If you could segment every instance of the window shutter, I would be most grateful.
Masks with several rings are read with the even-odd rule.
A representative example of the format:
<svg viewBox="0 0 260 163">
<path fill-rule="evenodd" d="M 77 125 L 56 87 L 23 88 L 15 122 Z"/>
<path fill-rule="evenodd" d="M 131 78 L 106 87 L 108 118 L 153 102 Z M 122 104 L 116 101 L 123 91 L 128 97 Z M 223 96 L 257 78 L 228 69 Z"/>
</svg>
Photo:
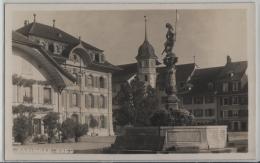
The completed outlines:
<svg viewBox="0 0 260 163">
<path fill-rule="evenodd" d="M 108 97 L 104 96 L 104 108 L 107 108 L 107 98 Z"/>
</svg>

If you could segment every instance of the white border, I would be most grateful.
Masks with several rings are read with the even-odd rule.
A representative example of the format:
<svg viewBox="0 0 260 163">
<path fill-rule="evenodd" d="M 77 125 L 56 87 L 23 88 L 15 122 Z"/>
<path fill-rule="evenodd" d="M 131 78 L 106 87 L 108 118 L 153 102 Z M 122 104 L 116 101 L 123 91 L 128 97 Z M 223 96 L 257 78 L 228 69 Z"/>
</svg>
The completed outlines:
<svg viewBox="0 0 260 163">
<path fill-rule="evenodd" d="M 116 160 L 120 161 L 127 160 L 146 160 L 155 161 L 184 160 L 201 160 L 211 160 L 215 159 L 219 161 L 224 158 L 227 159 L 253 159 L 253 161 L 255 157 L 255 153 L 243 154 L 239 153 L 239 154 L 183 154 L 166 155 L 164 154 L 150 155 L 133 155 L 115 155 L 102 155 L 98 154 L 78 155 L 42 155 L 34 155 L 34 159 L 41 160 L 89 160 L 93 160 L 97 161 L 97 157 L 100 160 Z M 106 10 L 112 10 L 116 8 L 125 9 L 161 9 L 168 9 L 179 8 L 186 9 L 190 8 L 195 9 L 201 9 L 201 4 L 176 4 L 178 5 L 162 4 L 157 5 L 153 4 L 137 4 L 139 5 L 130 4 L 126 5 L 122 4 L 107 4 L 105 5 Z M 46 10 L 62 10 L 66 9 L 77 8 L 76 10 L 90 9 L 95 10 L 101 9 L 100 6 L 105 6 L 95 4 L 90 5 L 74 4 L 53 4 Z M 239 3 L 231 4 L 225 4 L 225 6 L 219 3 L 217 4 L 203 4 L 203 7 L 214 9 L 221 8 L 238 8 L 245 7 L 245 4 L 237 4 Z M 33 159 L 30 155 L 13 155 L 6 151 L 6 159 L 23 160 Z M 249 103 L 249 107 L 255 103 L 255 85 L 251 84 L 251 87 L 249 87 L 249 94 L 250 98 Z M 23 10 L 27 10 L 31 8 L 39 10 L 47 9 L 43 7 L 47 4 L 36 5 L 20 4 L 23 6 Z M 254 66 L 253 68 L 251 64 L 256 62 L 255 57 L 248 57 L 249 72 L 255 72 Z M 6 44 L 11 43 L 10 29 L 6 32 L 5 42 Z M 10 92 L 6 94 L 6 106 L 10 101 Z M 249 31 L 251 36 L 254 34 L 255 26 L 249 26 L 253 29 Z M 10 81 L 11 81 L 10 73 L 6 75 L 5 81 Z M 250 120 L 250 130 L 255 127 L 255 123 Z M 255 77 L 251 75 L 248 81 L 255 82 Z M 252 53 L 255 54 L 254 49 L 256 48 L 247 48 L 250 50 L 248 54 Z M 248 47 L 254 45 L 252 42 L 248 41 Z M 11 124 L 10 120 L 6 119 L 6 124 Z M 6 131 L 6 138 L 10 137 L 10 132 L 9 135 Z M 254 115 L 250 110 L 249 112 L 249 116 Z M 254 133 L 249 135 L 253 136 L 251 140 L 255 138 Z M 252 147 L 252 141 L 249 141 L 249 146 Z M 10 15 L 6 14 L 7 22 Z M 8 7 L 8 11 L 12 11 L 12 8 Z M 8 67 L 6 63 L 6 69 L 8 73 Z M 6 82 L 7 85 L 4 87 L 8 88 L 8 83 Z M 6 59 L 8 64 L 8 56 Z M 248 21 L 254 21 L 253 19 Z M 4 25 L 10 25 L 9 23 Z M 7 47 L 5 51 L 8 51 Z M 252 9 L 252 6 L 249 8 Z M 259 91 L 259 88 L 256 89 Z M 11 50 L 9 47 L 9 51 Z M 250 149 L 251 151 L 254 149 Z M 9 5 L 12 6 L 16 5 Z M 257 57 L 258 60 L 258 54 Z"/>
</svg>

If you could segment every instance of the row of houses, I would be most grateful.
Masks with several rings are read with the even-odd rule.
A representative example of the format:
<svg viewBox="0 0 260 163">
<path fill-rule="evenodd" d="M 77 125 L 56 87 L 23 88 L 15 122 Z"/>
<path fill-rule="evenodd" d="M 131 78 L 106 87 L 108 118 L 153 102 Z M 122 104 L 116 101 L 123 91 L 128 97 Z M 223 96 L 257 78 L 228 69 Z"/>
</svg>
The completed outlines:
<svg viewBox="0 0 260 163">
<path fill-rule="evenodd" d="M 200 68 L 194 63 L 182 64 L 176 65 L 176 82 L 177 94 L 180 101 L 180 107 L 185 108 L 193 114 L 195 118 L 195 125 L 227 125 L 229 131 L 247 131 L 248 125 L 248 90 L 247 67 L 247 61 L 232 62 L 231 56 L 227 56 L 226 63 L 219 67 Z M 122 70 L 116 72 L 113 76 L 113 97 L 115 98 L 120 89 L 122 83 L 129 82 L 137 76 L 142 81 L 156 89 L 160 98 L 160 107 L 164 109 L 165 105 L 162 99 L 166 96 L 165 89 L 165 79 L 166 67 L 161 65 L 153 47 L 149 42 L 146 35 L 147 32 L 145 30 L 145 38 L 143 44 L 139 47 L 137 56 L 136 57 L 137 62 L 129 64 L 119 65 Z M 119 107 L 115 101 L 112 109 L 119 109 Z"/>
</svg>

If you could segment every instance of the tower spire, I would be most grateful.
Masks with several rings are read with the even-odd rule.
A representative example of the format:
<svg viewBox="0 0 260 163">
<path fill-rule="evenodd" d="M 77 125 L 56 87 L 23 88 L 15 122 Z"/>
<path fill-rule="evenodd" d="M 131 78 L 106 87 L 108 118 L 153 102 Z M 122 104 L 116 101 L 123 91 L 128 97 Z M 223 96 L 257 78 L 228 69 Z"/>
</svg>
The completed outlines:
<svg viewBox="0 0 260 163">
<path fill-rule="evenodd" d="M 148 17 L 144 16 L 145 24 L 145 40 L 147 40 L 147 18 Z"/>
</svg>

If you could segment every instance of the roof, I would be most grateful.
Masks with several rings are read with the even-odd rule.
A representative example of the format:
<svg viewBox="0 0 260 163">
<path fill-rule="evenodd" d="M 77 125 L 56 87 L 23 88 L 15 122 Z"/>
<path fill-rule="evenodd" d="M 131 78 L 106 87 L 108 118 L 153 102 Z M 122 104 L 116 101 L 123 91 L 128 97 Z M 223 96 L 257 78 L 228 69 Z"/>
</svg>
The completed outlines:
<svg viewBox="0 0 260 163">
<path fill-rule="evenodd" d="M 33 22 L 29 24 L 16 30 L 18 31 L 17 32 L 21 33 L 26 36 L 31 35 L 38 36 L 44 38 L 61 42 L 66 43 L 70 45 L 75 46 L 79 44 L 80 40 L 65 32 L 55 27 L 53 27 L 43 24 L 37 22 Z M 83 41 L 81 41 L 83 46 L 88 49 L 90 49 L 98 51 L 103 51 Z"/>
<path fill-rule="evenodd" d="M 247 68 L 247 61 L 238 61 L 240 62 L 235 62 L 227 63 L 221 72 L 218 76 L 218 79 L 221 80 L 237 80 L 241 79 L 241 78 L 245 72 Z M 230 73 L 233 73 L 233 76 L 230 75 Z"/>
<path fill-rule="evenodd" d="M 66 85 L 66 81 L 64 81 L 64 77 L 72 82 L 76 82 L 76 79 L 62 68 L 45 52 L 48 52 L 43 50 L 39 45 L 34 43 L 24 36 L 16 32 L 12 32 L 12 37 L 13 45 L 12 43 L 13 48 L 16 48 L 25 52 L 25 53 L 29 58 L 34 60 L 43 67 L 45 71 L 46 71 L 50 81 L 53 86 L 59 89 L 63 89 Z"/>
<path fill-rule="evenodd" d="M 154 50 L 153 46 L 149 43 L 147 39 L 145 39 L 143 43 L 139 48 L 138 51 L 138 55 L 136 57 L 137 60 L 142 59 L 158 59 L 158 58 L 155 53 Z"/>
<path fill-rule="evenodd" d="M 192 86 L 191 91 L 190 89 L 189 94 L 205 94 L 205 93 L 209 94 L 213 94 L 215 93 L 215 89 L 208 90 L 208 83 L 212 83 L 214 84 L 218 77 L 219 73 L 223 70 L 223 66 L 219 67 L 216 67 L 200 69 L 196 69 L 194 72 L 193 76 L 192 76 L 190 81 L 189 82 Z M 213 86 L 214 88 L 214 85 Z"/>
<path fill-rule="evenodd" d="M 129 63 L 131 64 L 117 65 L 123 70 L 119 71 L 113 75 L 113 82 L 123 82 L 127 80 L 134 75 L 137 74 L 137 63 Z M 190 63 L 192 64 L 187 64 L 177 65 L 176 68 L 176 78 L 177 82 L 184 81 L 186 81 L 188 78 L 192 73 L 194 71 L 195 65 L 194 63 Z M 158 74 L 157 79 L 157 85 L 164 85 L 164 81 L 166 71 L 166 67 L 157 67 L 156 69 Z"/>
<path fill-rule="evenodd" d="M 68 58 L 70 53 L 72 49 L 79 45 L 83 45 L 81 47 L 85 48 L 86 49 L 90 49 L 96 51 L 103 52 L 103 50 L 101 50 L 85 42 L 80 40 L 65 32 L 55 27 L 53 27 L 39 23 L 35 22 L 33 22 L 17 30 L 17 32 L 18 32 L 26 36 L 32 35 L 44 38 L 61 42 L 67 44 L 66 49 L 63 51 L 61 56 L 57 55 L 45 50 L 49 55 L 50 57 L 54 59 L 56 63 L 61 64 L 65 63 Z M 107 61 L 104 61 L 104 62 L 97 63 L 99 62 L 94 62 L 90 64 L 89 64 L 88 68 L 90 69 L 102 71 L 107 72 L 113 72 L 121 69 L 116 66 L 115 66 Z M 86 62 L 86 58 L 90 55 L 85 53 L 83 55 L 79 55 L 83 58 Z"/>
<path fill-rule="evenodd" d="M 192 86 L 190 91 L 186 92 L 186 93 L 199 95 L 200 94 L 220 94 L 222 93 L 220 89 L 223 88 L 218 84 L 224 81 L 230 82 L 235 80 L 236 81 L 241 80 L 242 76 L 244 75 L 247 68 L 247 61 L 240 61 L 238 62 L 233 62 L 229 63 L 224 66 L 208 68 L 198 69 L 196 69 L 189 83 Z M 242 89 L 236 93 L 239 93 L 245 91 L 246 91 L 246 86 L 245 88 L 240 88 Z M 212 88 L 209 88 L 209 83 L 213 84 Z M 234 73 L 231 77 L 230 73 Z"/>
<path fill-rule="evenodd" d="M 120 82 L 124 82 L 128 80 L 130 78 L 137 73 L 137 63 L 129 63 L 131 64 L 116 65 L 122 70 L 115 72 L 117 73 L 113 74 L 112 80 L 114 80 L 112 81 L 116 83 Z"/>
</svg>

